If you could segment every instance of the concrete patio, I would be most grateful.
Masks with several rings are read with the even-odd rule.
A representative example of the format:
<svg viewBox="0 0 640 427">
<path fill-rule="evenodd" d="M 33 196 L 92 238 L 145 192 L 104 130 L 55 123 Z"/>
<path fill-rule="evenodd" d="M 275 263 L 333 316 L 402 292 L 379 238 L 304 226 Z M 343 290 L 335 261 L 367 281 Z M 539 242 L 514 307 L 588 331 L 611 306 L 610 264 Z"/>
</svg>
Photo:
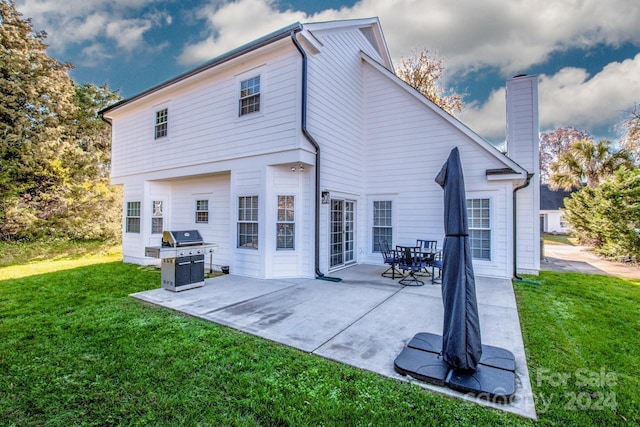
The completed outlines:
<svg viewBox="0 0 640 427">
<path fill-rule="evenodd" d="M 482 277 L 476 277 L 477 295 L 483 344 L 506 348 L 514 353 L 516 360 L 516 396 L 511 404 L 496 404 L 443 387 L 434 386 L 399 375 L 394 371 L 393 362 L 408 341 L 418 332 L 443 333 L 443 311 L 440 285 L 432 285 L 428 278 L 423 287 L 403 287 L 393 280 L 379 276 L 386 267 L 358 265 L 330 274 L 344 280 L 337 282 L 309 279 L 264 280 L 228 275 L 206 280 L 206 286 L 177 293 L 159 289 L 133 294 L 135 298 L 175 310 L 287 345 L 311 353 L 402 381 L 410 381 L 425 388 L 534 419 L 536 414 L 513 288 L 510 280 Z"/>
</svg>

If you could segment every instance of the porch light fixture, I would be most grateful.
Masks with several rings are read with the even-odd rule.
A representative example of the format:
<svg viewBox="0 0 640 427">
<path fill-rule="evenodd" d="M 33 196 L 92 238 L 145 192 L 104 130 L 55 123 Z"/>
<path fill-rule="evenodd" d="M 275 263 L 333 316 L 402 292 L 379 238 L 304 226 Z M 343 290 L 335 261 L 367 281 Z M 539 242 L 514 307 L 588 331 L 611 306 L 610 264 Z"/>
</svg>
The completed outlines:
<svg viewBox="0 0 640 427">
<path fill-rule="evenodd" d="M 293 172 L 300 171 L 298 172 L 303 172 L 305 171 L 305 167 L 301 164 L 296 165 L 298 166 L 291 166 L 291 171 Z"/>
</svg>

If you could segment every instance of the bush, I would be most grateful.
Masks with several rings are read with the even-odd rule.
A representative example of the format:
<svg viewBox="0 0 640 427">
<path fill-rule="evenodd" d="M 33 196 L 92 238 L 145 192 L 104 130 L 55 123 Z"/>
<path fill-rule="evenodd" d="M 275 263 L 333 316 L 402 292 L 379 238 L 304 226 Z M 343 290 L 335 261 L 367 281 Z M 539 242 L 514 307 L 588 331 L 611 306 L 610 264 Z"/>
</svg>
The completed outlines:
<svg viewBox="0 0 640 427">
<path fill-rule="evenodd" d="M 622 167 L 611 177 L 595 188 L 586 187 L 572 194 L 570 198 L 565 199 L 565 218 L 571 226 L 580 242 L 585 243 L 593 247 L 595 251 L 605 256 L 619 260 L 636 262 L 640 260 L 640 170 Z"/>
</svg>

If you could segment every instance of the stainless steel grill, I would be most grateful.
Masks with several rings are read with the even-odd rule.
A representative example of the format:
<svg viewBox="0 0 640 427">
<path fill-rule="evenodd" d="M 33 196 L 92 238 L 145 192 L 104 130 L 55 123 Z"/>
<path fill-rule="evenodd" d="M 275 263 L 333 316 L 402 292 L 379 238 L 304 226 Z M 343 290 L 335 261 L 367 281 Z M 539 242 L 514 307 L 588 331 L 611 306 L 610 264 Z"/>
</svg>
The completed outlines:
<svg viewBox="0 0 640 427">
<path fill-rule="evenodd" d="M 209 254 L 211 259 L 212 254 L 217 251 L 217 245 L 204 242 L 199 230 L 184 230 L 182 231 L 163 231 L 162 246 L 145 247 L 145 257 L 161 258 L 161 270 L 162 288 L 174 291 L 180 291 L 190 289 L 204 285 L 204 272 L 205 254 Z"/>
</svg>

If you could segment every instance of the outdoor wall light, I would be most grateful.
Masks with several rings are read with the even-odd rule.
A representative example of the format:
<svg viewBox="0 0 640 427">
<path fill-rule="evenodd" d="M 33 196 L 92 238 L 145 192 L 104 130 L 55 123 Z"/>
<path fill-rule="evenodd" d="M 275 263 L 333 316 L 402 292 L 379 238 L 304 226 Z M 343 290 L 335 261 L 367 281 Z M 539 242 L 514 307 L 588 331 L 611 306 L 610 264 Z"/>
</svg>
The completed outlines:
<svg viewBox="0 0 640 427">
<path fill-rule="evenodd" d="M 305 171 L 305 167 L 301 164 L 296 165 L 298 166 L 291 166 L 291 171 L 294 172 L 298 171 L 303 172 Z"/>
</svg>

